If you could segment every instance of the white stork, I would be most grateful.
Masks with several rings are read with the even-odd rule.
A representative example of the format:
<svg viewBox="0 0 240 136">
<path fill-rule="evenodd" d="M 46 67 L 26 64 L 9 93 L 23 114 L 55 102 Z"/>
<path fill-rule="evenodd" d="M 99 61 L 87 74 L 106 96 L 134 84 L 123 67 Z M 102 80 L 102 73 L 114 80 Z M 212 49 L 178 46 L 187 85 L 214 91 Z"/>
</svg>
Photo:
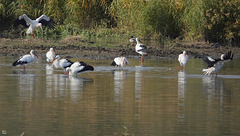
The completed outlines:
<svg viewBox="0 0 240 136">
<path fill-rule="evenodd" d="M 205 75 L 209 75 L 213 73 L 213 74 L 215 73 L 217 77 L 217 74 L 222 67 L 223 67 L 224 63 L 230 60 L 230 62 L 233 58 L 233 53 L 230 51 L 228 51 L 227 54 L 222 54 L 220 58 L 214 59 L 210 57 L 205 57 L 207 56 L 202 57 L 203 61 L 207 63 L 208 67 L 207 69 L 203 69 L 202 71 L 203 71 Z"/>
<path fill-rule="evenodd" d="M 56 54 L 57 53 L 55 53 L 53 48 L 49 48 L 51 49 L 46 53 L 46 58 L 47 62 L 51 63 L 52 61 L 53 63 L 54 58 L 55 60 Z"/>
<path fill-rule="evenodd" d="M 28 27 L 29 27 L 26 33 L 29 34 L 31 34 L 35 36 L 36 39 L 36 35 L 34 34 L 34 30 L 38 27 L 40 27 L 43 32 L 42 25 L 47 26 L 50 28 L 54 28 L 54 24 L 55 24 L 48 16 L 44 15 L 44 14 L 40 16 L 40 17 L 35 20 L 30 19 L 26 14 L 24 14 L 20 16 L 15 20 L 14 25 L 15 26 L 17 26 L 21 24 L 27 28 Z"/>
<path fill-rule="evenodd" d="M 122 66 L 129 65 L 129 63 L 125 57 L 116 57 L 111 64 L 113 66 L 120 66 L 122 68 L 124 67 Z"/>
<path fill-rule="evenodd" d="M 147 47 L 143 44 L 141 43 L 139 38 L 136 38 L 136 41 L 137 43 L 135 47 L 135 51 L 140 54 L 142 55 L 141 58 L 141 64 L 143 67 L 143 60 L 145 55 L 147 55 Z"/>
<path fill-rule="evenodd" d="M 185 67 L 188 61 L 188 56 L 186 52 L 187 51 L 183 51 L 183 53 L 178 56 L 178 60 L 180 64 L 182 70 L 185 70 Z"/>
<path fill-rule="evenodd" d="M 71 66 L 71 65 L 74 63 L 67 59 L 60 59 L 60 57 L 58 54 L 53 61 L 53 64 L 55 68 L 60 68 L 64 69 L 65 72 L 66 70 L 66 68 Z"/>
<path fill-rule="evenodd" d="M 37 57 L 38 59 L 38 57 L 34 50 L 32 50 L 31 49 L 30 54 L 25 55 L 21 57 L 12 64 L 12 66 L 19 66 L 24 65 L 24 72 L 26 70 L 26 66 L 30 63 L 36 60 Z"/>
<path fill-rule="evenodd" d="M 71 66 L 66 68 L 67 75 L 76 75 L 81 73 L 82 72 L 89 71 L 93 71 L 94 69 L 94 67 L 89 65 L 88 65 L 82 61 L 78 62 L 79 61 L 75 62 L 71 65 Z"/>
</svg>

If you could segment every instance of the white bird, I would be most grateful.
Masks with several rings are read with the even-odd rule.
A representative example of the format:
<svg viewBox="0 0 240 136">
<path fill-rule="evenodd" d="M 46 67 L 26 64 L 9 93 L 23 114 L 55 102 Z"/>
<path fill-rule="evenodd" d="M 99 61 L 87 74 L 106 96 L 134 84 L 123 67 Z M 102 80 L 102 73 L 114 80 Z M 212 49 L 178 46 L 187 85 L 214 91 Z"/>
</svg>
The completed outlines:
<svg viewBox="0 0 240 136">
<path fill-rule="evenodd" d="M 51 49 L 46 53 L 46 58 L 47 62 L 50 62 L 48 63 L 53 62 L 54 58 L 55 60 L 56 54 L 57 53 L 55 53 L 53 48 L 49 48 Z"/>
<path fill-rule="evenodd" d="M 207 56 L 202 57 L 203 61 L 207 63 L 208 67 L 207 69 L 203 69 L 202 71 L 203 71 L 205 75 L 209 75 L 213 73 L 213 74 L 215 73 L 217 77 L 217 74 L 222 67 L 223 67 L 224 63 L 230 60 L 230 62 L 233 58 L 233 53 L 230 51 L 228 51 L 227 54 L 222 54 L 220 58 L 214 59 L 210 57 L 205 57 Z"/>
<path fill-rule="evenodd" d="M 34 50 L 32 50 L 31 49 L 30 54 L 25 55 L 21 57 L 12 64 L 12 66 L 19 66 L 24 65 L 24 70 L 26 70 L 26 66 L 30 63 L 36 60 L 37 57 L 38 59 L 38 57 Z"/>
<path fill-rule="evenodd" d="M 186 52 L 187 51 L 183 51 L 183 53 L 178 56 L 178 60 L 180 64 L 182 70 L 185 70 L 185 67 L 188 61 L 188 56 Z"/>
<path fill-rule="evenodd" d="M 66 68 L 71 66 L 71 65 L 74 63 L 67 59 L 60 59 L 60 57 L 58 54 L 53 61 L 53 64 L 55 68 L 61 68 L 65 70 L 66 70 Z"/>
<path fill-rule="evenodd" d="M 140 54 L 142 55 L 141 58 L 141 63 L 143 66 L 143 60 L 145 55 L 147 55 L 147 47 L 143 44 L 141 43 L 139 38 L 136 38 L 136 41 L 137 43 L 135 47 L 135 51 Z"/>
<path fill-rule="evenodd" d="M 123 68 L 124 67 L 122 66 L 129 65 L 129 63 L 125 57 L 116 57 L 111 64 L 113 66 L 119 66 Z"/>
<path fill-rule="evenodd" d="M 26 14 L 24 14 L 20 16 L 15 20 L 14 25 L 15 26 L 17 26 L 21 24 L 27 28 L 28 27 L 29 27 L 26 33 L 29 34 L 31 34 L 35 36 L 36 39 L 36 35 L 34 34 L 34 30 L 38 27 L 40 27 L 43 32 L 42 25 L 47 26 L 50 28 L 54 28 L 54 23 L 50 18 L 45 15 L 44 14 L 40 16 L 40 17 L 35 20 L 30 19 Z"/>
<path fill-rule="evenodd" d="M 80 72 L 89 71 L 93 71 L 94 69 L 92 66 L 88 65 L 82 61 L 78 62 L 79 61 L 75 62 L 71 65 L 71 66 L 66 68 L 67 75 L 76 75 L 82 73 Z"/>
</svg>

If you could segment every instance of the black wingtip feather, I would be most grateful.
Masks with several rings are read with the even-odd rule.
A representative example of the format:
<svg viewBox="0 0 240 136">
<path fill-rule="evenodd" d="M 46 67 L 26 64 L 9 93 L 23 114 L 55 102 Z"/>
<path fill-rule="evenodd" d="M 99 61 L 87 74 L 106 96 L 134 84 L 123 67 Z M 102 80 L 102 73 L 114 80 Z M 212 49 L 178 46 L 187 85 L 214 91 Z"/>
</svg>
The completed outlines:
<svg viewBox="0 0 240 136">
<path fill-rule="evenodd" d="M 114 60 L 111 64 L 111 66 L 116 66 L 117 65 L 115 61 Z"/>
</svg>

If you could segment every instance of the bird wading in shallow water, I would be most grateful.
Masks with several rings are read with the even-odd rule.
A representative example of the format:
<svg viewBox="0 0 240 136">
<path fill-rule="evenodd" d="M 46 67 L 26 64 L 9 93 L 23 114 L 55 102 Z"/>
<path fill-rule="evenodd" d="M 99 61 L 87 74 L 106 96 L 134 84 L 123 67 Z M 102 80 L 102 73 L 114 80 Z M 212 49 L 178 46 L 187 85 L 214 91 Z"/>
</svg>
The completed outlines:
<svg viewBox="0 0 240 136">
<path fill-rule="evenodd" d="M 135 51 L 140 54 L 141 54 L 141 63 L 142 67 L 144 64 L 143 60 L 144 62 L 144 56 L 148 54 L 147 47 L 142 43 L 141 42 L 139 38 L 136 38 L 136 41 L 137 43 L 135 47 Z"/>
<path fill-rule="evenodd" d="M 20 16 L 15 20 L 14 25 L 15 26 L 17 26 L 21 24 L 22 25 L 26 27 L 27 28 L 28 26 L 28 29 L 26 33 L 28 34 L 32 34 L 32 38 L 34 36 L 37 40 L 35 33 L 34 35 L 34 30 L 39 27 L 40 27 L 43 32 L 42 25 L 47 26 L 50 28 L 54 28 L 54 24 L 55 24 L 48 16 L 44 15 L 44 14 L 40 16 L 40 17 L 35 20 L 30 19 L 26 14 L 24 14 Z"/>
<path fill-rule="evenodd" d="M 58 54 L 53 61 L 53 66 L 56 68 L 60 68 L 64 69 L 65 72 L 66 70 L 66 68 L 71 66 L 73 63 L 73 62 L 67 59 L 60 59 L 60 57 Z"/>
<path fill-rule="evenodd" d="M 32 50 L 31 49 L 30 54 L 25 55 L 21 57 L 12 64 L 12 66 L 19 66 L 24 65 L 24 72 L 26 70 L 26 66 L 30 63 L 36 60 L 37 57 L 38 59 L 38 57 L 34 50 Z"/>
<path fill-rule="evenodd" d="M 225 62 L 231 61 L 233 58 L 233 53 L 230 51 L 229 51 L 225 54 L 223 54 L 219 57 L 221 58 L 214 59 L 210 57 L 205 57 L 207 56 L 202 57 L 203 61 L 208 65 L 208 68 L 202 70 L 205 75 L 216 74 L 216 77 L 218 73 L 223 66 Z"/>
<path fill-rule="evenodd" d="M 46 53 L 46 60 L 48 63 L 52 63 L 56 56 L 56 53 L 55 53 L 53 48 L 49 48 L 51 49 Z"/>
<path fill-rule="evenodd" d="M 93 68 L 95 67 L 88 65 L 82 61 L 78 62 L 74 62 L 71 66 L 66 68 L 66 74 L 68 75 L 72 75 L 73 76 L 81 73 L 87 71 L 92 71 L 95 69 Z"/>
<path fill-rule="evenodd" d="M 116 57 L 111 64 L 113 66 L 118 66 L 122 68 L 123 70 L 123 66 L 129 65 L 129 63 L 125 57 Z"/>
<path fill-rule="evenodd" d="M 180 64 L 181 68 L 181 70 L 185 71 L 185 68 L 188 61 L 188 56 L 186 52 L 187 51 L 183 51 L 183 53 L 178 56 L 178 60 Z"/>
</svg>

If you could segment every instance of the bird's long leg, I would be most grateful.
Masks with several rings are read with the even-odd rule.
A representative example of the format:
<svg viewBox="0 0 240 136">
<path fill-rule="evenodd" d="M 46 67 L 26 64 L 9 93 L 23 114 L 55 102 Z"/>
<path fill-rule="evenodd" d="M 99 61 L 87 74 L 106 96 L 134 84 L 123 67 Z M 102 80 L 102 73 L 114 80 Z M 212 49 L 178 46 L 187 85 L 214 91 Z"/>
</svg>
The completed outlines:
<svg viewBox="0 0 240 136">
<path fill-rule="evenodd" d="M 24 69 L 22 70 L 26 71 L 26 66 L 24 64 Z"/>
<path fill-rule="evenodd" d="M 144 61 L 144 53 L 141 58 L 141 63 L 142 67 L 144 64 L 143 59 Z"/>
<path fill-rule="evenodd" d="M 37 39 L 36 36 L 32 30 L 32 35 L 34 35 L 35 39 Z"/>
</svg>

